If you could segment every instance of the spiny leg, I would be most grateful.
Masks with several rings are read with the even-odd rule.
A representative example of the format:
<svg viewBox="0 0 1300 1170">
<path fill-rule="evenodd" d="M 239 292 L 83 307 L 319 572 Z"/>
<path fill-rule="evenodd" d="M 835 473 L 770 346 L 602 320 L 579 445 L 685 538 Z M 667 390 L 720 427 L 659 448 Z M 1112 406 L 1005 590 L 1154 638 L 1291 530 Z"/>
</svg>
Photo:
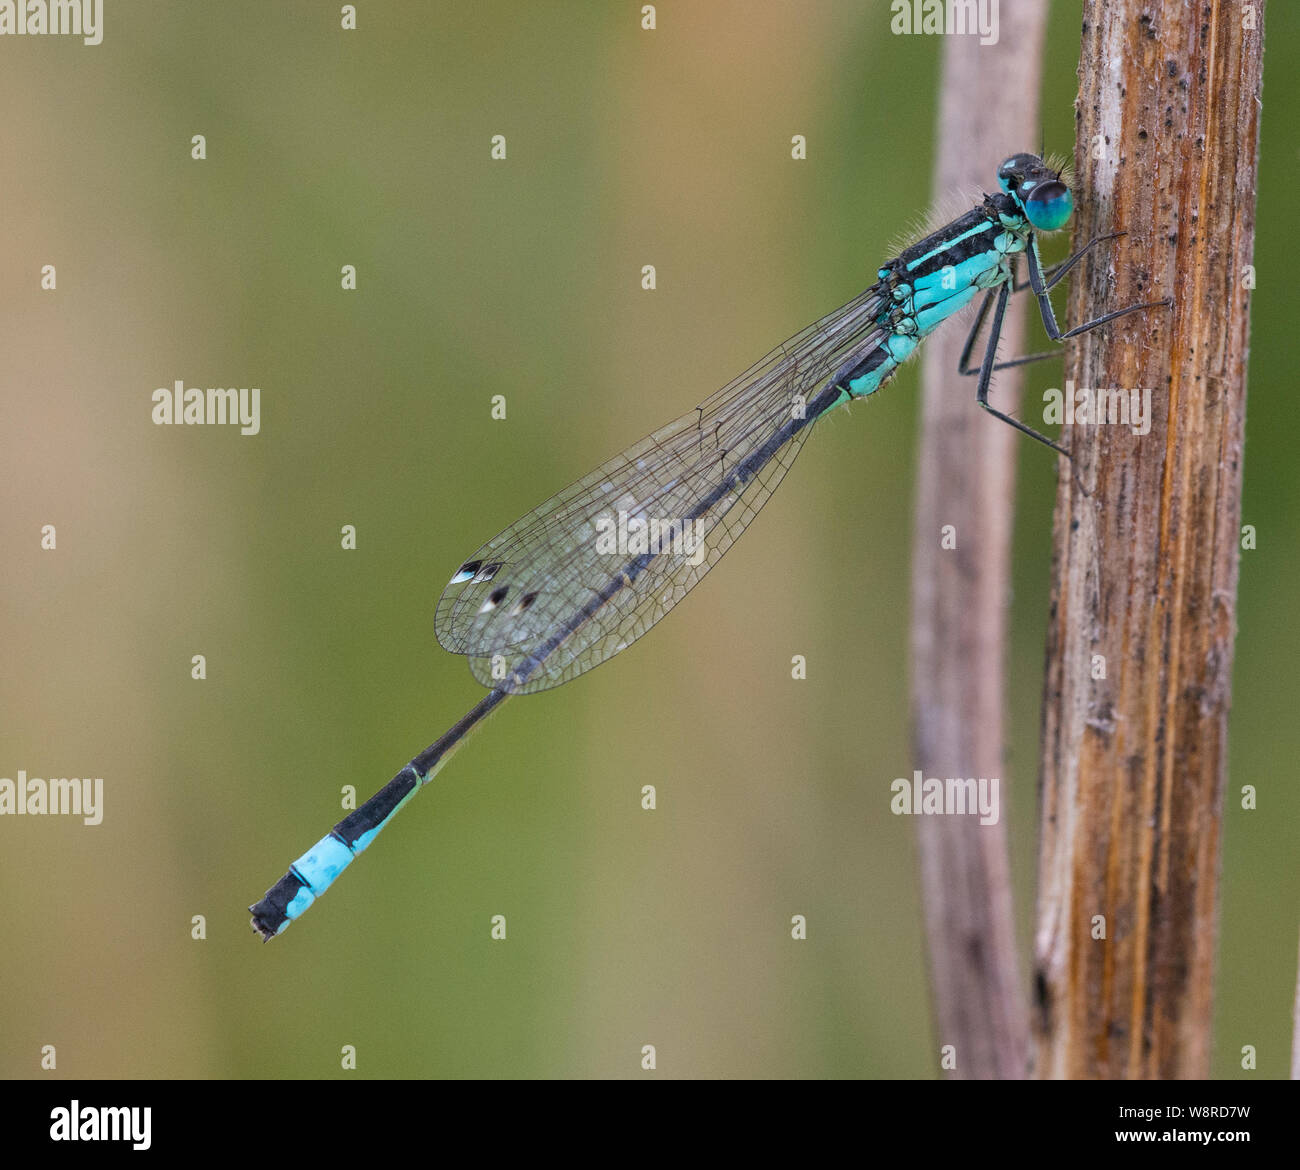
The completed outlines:
<svg viewBox="0 0 1300 1170">
<path fill-rule="evenodd" d="M 995 290 L 990 289 L 985 294 L 981 302 L 980 307 L 965 341 L 959 360 L 958 370 L 962 375 L 975 374 L 979 370 L 968 368 L 970 357 L 977 339 L 995 295 Z"/>
<path fill-rule="evenodd" d="M 1080 249 L 1065 260 L 1041 270 L 1042 276 L 1046 278 L 1044 285 L 1044 290 L 1050 290 L 1094 247 L 1100 243 L 1121 237 L 1128 233 L 1116 232 L 1092 238 Z M 1030 287 L 1032 282 L 1027 280 L 1014 282 L 1013 291 L 1018 292 Z"/>
<path fill-rule="evenodd" d="M 985 295 L 959 358 L 958 371 L 961 376 L 974 376 L 980 374 L 982 367 L 970 367 L 970 358 L 980 331 L 994 298 L 999 290 L 989 289 Z M 1059 350 L 1054 350 L 1028 355 L 993 364 L 992 370 L 996 371 L 1057 357 L 1061 354 Z M 1017 290 L 1028 287 L 1028 283 L 1019 286 L 1014 283 L 1014 268 L 1012 278 L 1013 289 Z"/>
<path fill-rule="evenodd" d="M 996 366 L 995 358 L 1006 307 L 1011 291 L 1010 283 L 1004 283 L 998 291 L 994 315 L 977 386 L 977 401 L 987 411 L 1016 429 L 1044 444 L 1068 459 L 1070 455 L 1065 448 L 1021 421 L 993 407 L 988 400 L 991 376 Z M 985 313 L 982 306 L 981 316 Z"/>
<path fill-rule="evenodd" d="M 1171 305 L 1172 299 L 1131 306 L 1100 317 L 1063 333 L 1059 332 L 1049 299 L 1045 301 L 1046 295 L 1088 251 L 1100 243 L 1121 237 L 1127 233 L 1118 232 L 1095 237 L 1067 259 L 1046 269 L 1038 269 L 1036 248 L 1032 242 L 1027 252 L 1029 267 L 1029 279 L 1025 281 L 1012 280 L 1012 290 L 1018 292 L 1031 287 L 1039 301 L 1041 315 L 1050 338 L 1060 341 L 1072 337 L 1113 319 L 1141 309 Z M 974 343 L 976 332 L 982 326 L 991 292 L 982 306 L 959 365 L 959 374 L 972 377 L 980 371 L 969 367 L 969 359 Z M 1028 364 L 1058 356 L 1060 351 L 1044 351 L 996 363 L 993 367 L 994 371 Z"/>
<path fill-rule="evenodd" d="M 1030 245 L 1026 252 L 1028 261 L 1030 286 L 1038 302 L 1044 327 L 1050 338 L 1055 341 L 1063 341 L 1123 316 L 1146 309 L 1172 305 L 1172 298 L 1132 305 L 1103 315 L 1062 332 L 1057 324 L 1048 293 L 1050 286 L 1044 283 L 1043 275 L 1038 265 L 1036 246 L 1031 236 Z"/>
</svg>

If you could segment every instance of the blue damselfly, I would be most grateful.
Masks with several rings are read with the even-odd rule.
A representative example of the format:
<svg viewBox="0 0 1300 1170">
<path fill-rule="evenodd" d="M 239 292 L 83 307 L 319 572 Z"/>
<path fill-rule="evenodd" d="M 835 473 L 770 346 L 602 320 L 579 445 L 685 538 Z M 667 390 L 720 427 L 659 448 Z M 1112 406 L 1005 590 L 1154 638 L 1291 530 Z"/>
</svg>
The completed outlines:
<svg viewBox="0 0 1300 1170">
<path fill-rule="evenodd" d="M 558 686 L 606 660 L 642 636 L 690 591 L 726 552 L 776 489 L 818 419 L 837 406 L 872 394 L 888 380 L 929 333 L 984 293 L 960 360 L 960 374 L 977 376 L 976 399 L 987 411 L 1065 456 L 1062 446 L 988 403 L 993 371 L 1055 355 L 1049 352 L 997 362 L 997 347 L 1009 294 L 1027 286 L 1034 293 L 1048 337 L 1058 342 L 1127 314 L 1169 303 L 1162 301 L 1127 306 L 1063 332 L 1057 327 L 1048 292 L 1092 247 L 1115 236 L 1097 237 L 1052 270 L 1041 267 L 1035 236 L 1064 228 L 1073 213 L 1073 197 L 1060 172 L 1033 154 L 1007 158 L 997 172 L 1001 191 L 883 264 L 874 283 L 852 301 L 799 333 L 717 393 L 546 501 L 481 547 L 455 571 L 436 608 L 435 630 L 442 647 L 467 657 L 473 674 L 490 691 L 472 710 L 298 860 L 252 909 L 254 929 L 268 939 L 281 932 L 313 902 L 441 767 L 473 728 L 509 696 Z M 991 309 L 992 315 L 981 363 L 973 368 L 969 360 Z M 1028 282 L 1016 283 L 1017 260 L 1025 255 Z"/>
</svg>

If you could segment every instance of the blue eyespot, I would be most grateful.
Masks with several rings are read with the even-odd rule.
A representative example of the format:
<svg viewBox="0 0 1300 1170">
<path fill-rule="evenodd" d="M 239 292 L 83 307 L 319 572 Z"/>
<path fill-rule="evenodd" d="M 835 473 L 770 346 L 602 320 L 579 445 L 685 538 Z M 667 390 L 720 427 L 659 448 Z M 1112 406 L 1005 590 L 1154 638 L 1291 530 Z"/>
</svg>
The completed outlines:
<svg viewBox="0 0 1300 1170">
<path fill-rule="evenodd" d="M 1000 164 L 998 171 L 998 182 L 1004 192 L 1012 194 L 1022 182 L 1026 173 L 1035 169 L 1041 169 L 1043 163 L 1034 156 L 1023 152 L 1009 157 Z"/>
<path fill-rule="evenodd" d="M 1045 233 L 1061 229 L 1069 220 L 1073 210 L 1073 199 L 1069 188 L 1057 179 L 1037 184 L 1023 201 L 1026 216 L 1033 227 Z"/>
</svg>

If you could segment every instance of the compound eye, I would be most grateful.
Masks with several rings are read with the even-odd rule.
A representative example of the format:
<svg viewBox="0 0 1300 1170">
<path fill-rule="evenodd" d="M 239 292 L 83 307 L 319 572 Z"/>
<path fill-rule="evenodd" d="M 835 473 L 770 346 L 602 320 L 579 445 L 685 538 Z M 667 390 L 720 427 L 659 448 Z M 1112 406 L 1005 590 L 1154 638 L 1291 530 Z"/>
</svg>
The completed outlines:
<svg viewBox="0 0 1300 1170">
<path fill-rule="evenodd" d="M 1064 227 L 1071 217 L 1073 209 L 1073 199 L 1069 188 L 1060 180 L 1050 180 L 1037 184 L 1024 202 L 1026 216 L 1033 227 L 1044 232 L 1052 232 Z"/>
</svg>

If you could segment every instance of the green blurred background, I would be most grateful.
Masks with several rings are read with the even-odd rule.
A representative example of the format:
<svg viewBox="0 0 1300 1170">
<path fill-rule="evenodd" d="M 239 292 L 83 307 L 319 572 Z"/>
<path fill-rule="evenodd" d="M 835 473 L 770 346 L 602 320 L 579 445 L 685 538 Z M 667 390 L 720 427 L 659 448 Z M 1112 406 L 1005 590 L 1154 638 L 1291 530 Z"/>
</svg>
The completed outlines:
<svg viewBox="0 0 1300 1170">
<path fill-rule="evenodd" d="M 482 541 L 572 479 L 705 396 L 799 327 L 855 295 L 929 201 L 940 38 L 890 36 L 888 4 L 659 3 L 659 30 L 643 33 L 635 3 L 361 4 L 359 32 L 339 31 L 339 3 L 109 4 L 102 46 L 47 37 L 0 42 L 1 374 L 0 776 L 104 776 L 106 817 L 95 829 L 68 818 L 0 818 L 0 1076 L 637 1076 L 644 1043 L 668 1076 L 933 1076 L 913 824 L 887 814 L 889 781 L 910 774 L 906 641 L 918 366 L 874 402 L 825 422 L 751 534 L 653 636 L 578 683 L 509 704 L 302 924 L 264 948 L 243 910 L 338 818 L 342 784 L 368 795 L 482 695 L 463 663 L 436 647 L 432 608 L 452 569 Z M 1245 504 L 1260 543 L 1242 562 L 1216 1018 L 1216 1074 L 1277 1077 L 1287 1070 L 1300 905 L 1297 853 L 1297 509 L 1293 289 L 1299 5 L 1274 3 L 1269 11 Z M 1027 955 L 1032 915 L 1039 715 L 1055 464 L 1024 442 L 1018 502 L 1008 758 L 1017 906 Z M 261 386 L 262 434 L 152 425 L 150 393 L 179 379 L 192 386 Z M 1042 104 L 1048 148 L 1071 149 L 1079 6 L 1054 6 Z M 1243 814 L 1231 792 L 1258 784 L 1261 811 Z M 1030 375 L 1030 398 L 1061 377 L 1052 364 Z M 1259 1072 L 1240 1072 L 1241 1045 L 1258 1046 Z M 790 942 L 794 913 L 808 916 L 810 940 Z M 658 785 L 658 811 L 639 810 L 642 785 Z M 41 265 L 57 265 L 58 291 L 39 290 Z M 57 1046 L 57 1073 L 40 1072 L 41 1045 Z M 794 133 L 808 136 L 809 160 L 789 161 Z M 359 291 L 340 290 L 342 265 L 358 266 Z M 807 655 L 808 681 L 790 680 L 791 655 Z M 346 1044 L 358 1046 L 358 1073 L 339 1071 Z M 493 914 L 507 916 L 508 942 L 489 939 Z M 58 551 L 39 549 L 43 524 L 57 525 Z M 340 550 L 342 525 L 358 526 L 358 550 Z M 495 133 L 507 135 L 507 161 L 488 158 Z M 646 263 L 657 265 L 658 291 L 639 288 Z M 206 655 L 208 679 L 190 680 L 193 654 Z M 202 133 L 209 157 L 191 161 L 190 136 Z M 508 419 L 491 420 L 491 396 L 506 396 Z"/>
</svg>

